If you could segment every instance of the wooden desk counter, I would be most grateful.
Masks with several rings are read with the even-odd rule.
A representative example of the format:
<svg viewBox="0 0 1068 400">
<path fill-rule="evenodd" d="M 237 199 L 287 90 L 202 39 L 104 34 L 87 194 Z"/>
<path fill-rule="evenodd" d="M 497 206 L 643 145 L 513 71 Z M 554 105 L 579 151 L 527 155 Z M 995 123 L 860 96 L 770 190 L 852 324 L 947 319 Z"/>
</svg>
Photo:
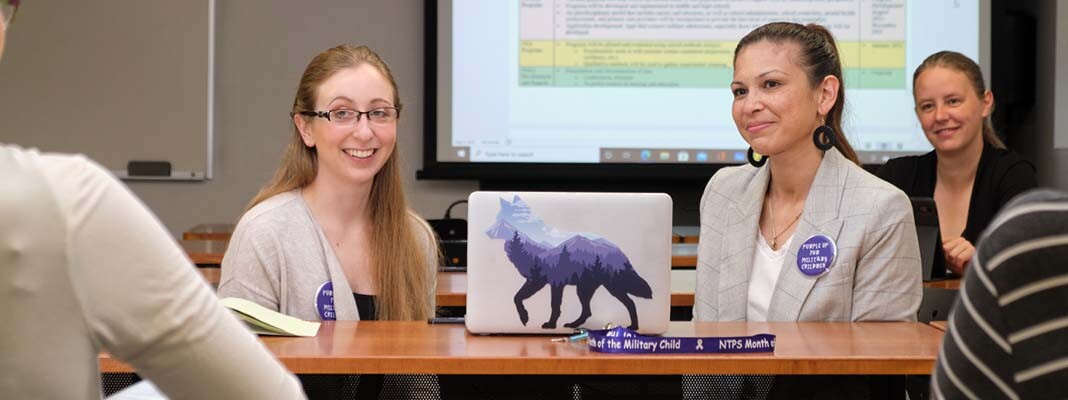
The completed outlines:
<svg viewBox="0 0 1068 400">
<path fill-rule="evenodd" d="M 196 240 L 187 239 L 179 241 L 183 249 L 194 264 L 199 265 L 221 265 L 222 260 L 228 245 L 229 241 L 209 240 Z"/>
<path fill-rule="evenodd" d="M 439 307 L 462 307 L 466 306 L 467 281 L 465 272 L 439 272 L 437 275 L 436 298 L 436 305 Z"/>
<path fill-rule="evenodd" d="M 235 226 L 234 224 L 200 224 L 195 226 L 188 231 L 183 232 L 182 240 L 210 240 L 229 241 Z"/>
<path fill-rule="evenodd" d="M 198 267 L 197 269 L 208 283 L 214 287 L 218 287 L 220 281 L 221 275 L 221 268 L 206 267 Z"/>
<path fill-rule="evenodd" d="M 190 239 L 190 237 L 203 237 L 204 235 L 185 232 L 184 237 L 180 242 L 187 254 L 195 264 L 202 265 L 207 264 L 220 265 L 228 245 L 229 235 L 222 239 Z M 672 244 L 672 268 L 681 268 L 688 269 L 695 268 L 697 263 L 697 244 Z M 209 234 L 220 238 L 221 233 Z"/>
<path fill-rule="evenodd" d="M 436 302 L 438 307 L 466 307 L 466 296 L 467 288 L 466 273 L 460 272 L 438 272 L 437 277 L 437 287 Z M 692 306 L 694 301 L 694 284 L 696 277 L 696 271 L 688 270 L 672 271 L 672 285 L 671 306 Z M 220 280 L 221 268 L 196 268 L 210 284 L 217 286 Z"/>
<path fill-rule="evenodd" d="M 466 307 L 466 294 L 467 288 L 466 273 L 460 272 L 439 272 L 437 276 L 437 289 L 436 302 L 438 307 Z M 694 301 L 694 284 L 696 276 L 696 271 L 682 271 L 672 271 L 672 285 L 671 306 L 692 306 Z M 196 268 L 213 287 L 219 284 L 221 273 L 221 268 Z"/>
<path fill-rule="evenodd" d="M 438 272 L 437 277 L 436 304 L 440 307 L 466 307 L 467 278 L 465 272 Z M 693 306 L 695 300 L 696 270 L 671 270 L 671 295 L 670 306 L 675 307 L 688 307 Z M 218 285 L 221 270 L 217 268 L 197 268 L 212 285 Z"/>
<path fill-rule="evenodd" d="M 671 262 L 672 268 L 695 268 L 697 264 L 697 243 L 676 243 L 672 245 L 672 257 Z"/>
<path fill-rule="evenodd" d="M 466 272 L 439 272 L 437 276 L 437 291 L 436 301 L 438 307 L 461 307 L 466 305 L 467 279 Z M 671 306 L 692 306 L 694 302 L 694 291 L 696 283 L 696 270 L 671 270 Z"/>
<path fill-rule="evenodd" d="M 695 244 L 699 242 L 700 226 L 673 226 L 672 230 L 673 238 L 673 243 L 691 243 Z"/>
<path fill-rule="evenodd" d="M 234 224 L 201 224 L 183 233 L 182 245 L 195 264 L 221 264 L 226 247 L 234 228 Z M 697 254 L 696 227 L 675 227 L 680 232 L 673 232 L 673 239 L 671 264 L 672 268 L 694 269 L 697 264 Z M 938 281 L 924 282 L 925 287 L 934 288 L 959 289 L 960 278 Z M 686 239 L 674 240 L 682 237 Z"/>
<path fill-rule="evenodd" d="M 926 375 L 931 373 L 943 333 L 922 323 L 715 323 L 673 322 L 666 336 L 732 336 L 771 333 L 778 335 L 775 354 L 708 354 L 632 355 L 595 353 L 579 343 L 556 343 L 543 336 L 469 336 L 462 325 L 431 325 L 423 322 L 372 321 L 364 322 L 324 322 L 316 338 L 260 337 L 265 345 L 289 370 L 299 374 L 321 373 L 332 374 L 376 373 L 455 374 L 661 375 L 697 374 L 874 375 Z M 131 368 L 103 353 L 100 362 L 102 372 L 129 372 Z"/>
<path fill-rule="evenodd" d="M 942 289 L 959 290 L 961 284 L 962 278 L 954 278 L 950 279 L 923 282 L 923 286 L 927 288 L 935 288 Z"/>
</svg>

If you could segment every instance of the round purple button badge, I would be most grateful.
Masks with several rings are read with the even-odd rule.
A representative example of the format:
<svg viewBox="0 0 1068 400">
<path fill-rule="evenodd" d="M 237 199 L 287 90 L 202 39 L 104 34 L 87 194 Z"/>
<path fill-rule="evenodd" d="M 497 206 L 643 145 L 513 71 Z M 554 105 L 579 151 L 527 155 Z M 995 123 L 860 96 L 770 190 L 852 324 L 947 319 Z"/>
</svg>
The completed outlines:
<svg viewBox="0 0 1068 400">
<path fill-rule="evenodd" d="M 828 237 L 821 234 L 810 236 L 798 249 L 797 258 L 797 265 L 800 271 L 809 276 L 819 276 L 827 272 L 833 263 L 836 252 L 836 244 Z"/>
<path fill-rule="evenodd" d="M 334 304 L 334 296 L 332 284 L 332 281 L 327 281 L 318 288 L 315 298 L 315 308 L 321 320 L 336 320 L 336 316 Z"/>
</svg>

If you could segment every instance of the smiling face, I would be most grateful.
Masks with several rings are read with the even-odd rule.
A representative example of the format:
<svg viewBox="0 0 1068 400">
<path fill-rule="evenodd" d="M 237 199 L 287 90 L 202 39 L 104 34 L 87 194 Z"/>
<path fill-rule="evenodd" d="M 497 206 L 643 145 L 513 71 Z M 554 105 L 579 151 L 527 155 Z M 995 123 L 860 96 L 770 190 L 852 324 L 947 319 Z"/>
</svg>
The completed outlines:
<svg viewBox="0 0 1068 400">
<path fill-rule="evenodd" d="M 788 40 L 778 44 L 765 39 L 745 46 L 738 54 L 734 63 L 734 80 L 730 86 L 734 96 L 732 115 L 739 132 L 755 152 L 772 157 L 793 149 L 800 149 L 804 146 L 815 149 L 811 142 L 813 132 L 833 105 L 837 90 L 838 80 L 830 75 L 814 88 L 807 73 L 800 65 L 800 46 Z"/>
<path fill-rule="evenodd" d="M 981 97 L 964 72 L 949 68 L 935 66 L 925 70 L 917 76 L 914 85 L 915 110 L 926 137 L 939 154 L 950 154 L 973 149 L 981 149 L 983 122 L 993 109 L 993 96 L 990 91 L 985 91 Z"/>
<path fill-rule="evenodd" d="M 324 177 L 339 183 L 370 184 L 392 154 L 396 141 L 396 121 L 384 124 L 372 124 L 365 114 L 352 126 L 341 126 L 324 118 L 295 115 L 294 121 L 306 146 L 315 148 L 317 155 L 317 179 Z M 318 87 L 314 111 L 328 111 L 341 109 L 367 111 L 381 107 L 395 107 L 394 89 L 383 74 L 370 64 L 364 63 L 354 67 L 341 69 L 327 79 Z"/>
</svg>

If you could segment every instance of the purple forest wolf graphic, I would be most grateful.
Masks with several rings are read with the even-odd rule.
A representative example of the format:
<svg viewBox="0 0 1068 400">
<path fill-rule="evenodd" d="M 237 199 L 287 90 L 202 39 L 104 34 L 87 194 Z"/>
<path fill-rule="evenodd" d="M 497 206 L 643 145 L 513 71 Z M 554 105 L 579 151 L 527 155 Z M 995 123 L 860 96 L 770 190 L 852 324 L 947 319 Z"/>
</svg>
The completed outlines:
<svg viewBox="0 0 1068 400">
<path fill-rule="evenodd" d="M 592 316 L 590 302 L 596 291 L 602 286 L 626 307 L 630 318 L 630 329 L 638 330 L 639 322 L 634 301 L 629 296 L 652 299 L 652 291 L 649 285 L 635 270 L 628 258 L 618 246 L 596 235 L 585 233 L 564 233 L 546 225 L 518 195 L 510 202 L 500 199 L 500 210 L 493 225 L 485 232 L 490 238 L 503 240 L 504 250 L 511 264 L 526 281 L 515 294 L 514 301 L 520 321 L 525 325 L 530 318 L 523 302 L 546 286 L 551 288 L 551 316 L 541 327 L 545 329 L 555 329 L 561 313 L 562 296 L 566 285 L 575 285 L 582 312 L 577 319 L 563 325 L 569 328 L 579 327 Z"/>
</svg>

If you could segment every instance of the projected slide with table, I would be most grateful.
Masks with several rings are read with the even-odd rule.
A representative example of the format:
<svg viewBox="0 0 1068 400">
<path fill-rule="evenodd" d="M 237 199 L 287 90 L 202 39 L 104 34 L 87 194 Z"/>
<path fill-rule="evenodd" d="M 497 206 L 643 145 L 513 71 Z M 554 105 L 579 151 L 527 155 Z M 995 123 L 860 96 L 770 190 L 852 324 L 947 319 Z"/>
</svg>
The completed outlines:
<svg viewBox="0 0 1068 400">
<path fill-rule="evenodd" d="M 911 87 L 912 72 L 925 57 L 940 50 L 955 50 L 980 60 L 979 4 L 975 2 L 894 0 L 733 1 L 667 0 L 517 0 L 513 1 L 454 1 L 451 7 L 450 49 L 451 65 L 450 91 L 439 93 L 439 115 L 450 115 L 449 127 L 438 131 L 438 160 L 451 162 L 614 163 L 742 162 L 746 147 L 731 118 L 733 54 L 739 39 L 758 26 L 775 21 L 818 23 L 829 28 L 836 38 L 842 62 L 846 89 L 845 132 L 865 162 L 881 162 L 888 157 L 930 151 L 914 114 Z"/>
<path fill-rule="evenodd" d="M 780 11 L 767 11 L 767 2 L 737 3 L 689 1 L 667 2 L 651 0 L 634 0 L 600 3 L 551 1 L 521 2 L 519 10 L 519 86 L 588 87 L 642 87 L 727 88 L 731 80 L 733 51 L 740 37 L 760 25 L 786 18 L 810 18 L 835 29 L 849 88 L 902 89 L 906 88 L 905 51 L 905 0 L 900 0 L 869 4 L 858 2 L 822 2 L 822 9 L 811 10 L 812 2 L 782 2 L 773 6 Z"/>
</svg>

